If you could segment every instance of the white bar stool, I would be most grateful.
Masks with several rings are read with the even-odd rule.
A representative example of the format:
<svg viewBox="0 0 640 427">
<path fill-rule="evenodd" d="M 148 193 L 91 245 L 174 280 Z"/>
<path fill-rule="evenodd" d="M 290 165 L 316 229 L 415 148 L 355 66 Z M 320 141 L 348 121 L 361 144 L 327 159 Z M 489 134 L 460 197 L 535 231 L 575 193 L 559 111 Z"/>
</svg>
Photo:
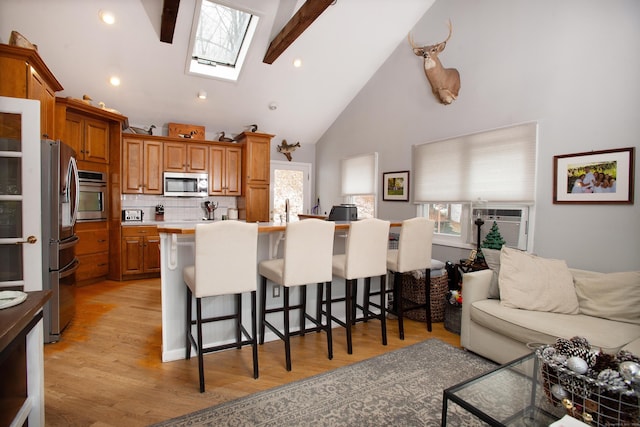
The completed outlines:
<svg viewBox="0 0 640 427">
<path fill-rule="evenodd" d="M 404 339 L 404 312 L 419 309 L 426 309 L 427 331 L 432 332 L 430 293 L 430 275 L 432 251 L 432 244 L 435 222 L 423 217 L 416 217 L 402 222 L 398 245 L 398 249 L 389 249 L 387 257 L 387 269 L 393 273 L 393 306 L 398 319 L 399 334 L 400 339 Z M 416 270 L 425 270 L 425 304 L 417 304 L 403 297 L 401 282 L 401 274 L 410 272 Z"/>
<path fill-rule="evenodd" d="M 351 222 L 346 242 L 345 254 L 334 255 L 332 260 L 334 276 L 345 279 L 345 298 L 332 299 L 331 303 L 345 301 L 345 322 L 335 317 L 331 317 L 333 321 L 346 328 L 347 345 L 348 353 L 352 355 L 352 333 L 351 328 L 356 322 L 356 308 L 360 308 L 365 316 L 361 320 L 368 320 L 372 318 L 381 319 L 382 344 L 387 346 L 386 323 L 386 315 L 384 301 L 386 293 L 387 251 L 389 236 L 390 222 L 372 218 L 357 221 Z M 380 295 L 380 310 L 379 314 L 370 311 L 366 298 L 372 277 L 379 277 L 381 290 Z M 356 300 L 357 281 L 361 278 L 365 278 L 365 302 L 364 306 L 358 306 Z"/>
<path fill-rule="evenodd" d="M 261 276 L 260 317 L 260 344 L 264 344 L 265 327 L 267 327 L 285 342 L 286 370 L 291 371 L 291 360 L 290 339 L 291 335 L 303 335 L 307 332 L 311 332 L 324 330 L 327 335 L 328 358 L 333 359 L 331 327 L 331 316 L 330 303 L 326 309 L 326 324 L 322 323 L 323 286 L 326 282 L 326 300 L 331 301 L 332 260 L 335 223 L 316 219 L 305 219 L 304 221 L 288 223 L 286 227 L 283 250 L 283 258 L 261 261 L 258 265 L 258 271 Z M 267 280 L 283 287 L 284 306 L 266 309 Z M 306 286 L 312 283 L 318 283 L 316 318 L 311 317 L 306 311 Z M 284 313 L 284 331 L 280 332 L 274 325 L 267 320 L 267 314 Z M 290 310 L 300 310 L 300 326 L 298 331 L 290 332 Z M 300 302 L 294 306 L 290 304 L 290 288 L 300 286 Z M 306 319 L 316 324 L 315 328 L 306 328 Z"/>
<path fill-rule="evenodd" d="M 190 359 L 192 346 L 196 349 L 198 357 L 200 393 L 205 391 L 203 354 L 231 348 L 240 348 L 246 345 L 251 345 L 253 350 L 253 376 L 258 379 L 258 365 L 256 325 L 257 259 L 258 225 L 254 223 L 246 223 L 234 221 L 223 221 L 207 224 L 197 224 L 195 228 L 195 265 L 185 267 L 183 271 L 184 281 L 187 287 L 186 340 L 186 359 Z M 204 347 L 202 327 L 204 323 L 215 322 L 234 319 L 235 341 L 231 343 Z M 203 319 L 201 299 L 223 295 L 235 295 L 235 311 L 231 314 L 226 313 Z M 242 324 L 242 293 L 251 293 L 251 334 Z M 196 320 L 192 319 L 192 297 L 196 298 Z M 195 323 L 197 330 L 197 341 L 192 334 L 192 327 Z"/>
</svg>

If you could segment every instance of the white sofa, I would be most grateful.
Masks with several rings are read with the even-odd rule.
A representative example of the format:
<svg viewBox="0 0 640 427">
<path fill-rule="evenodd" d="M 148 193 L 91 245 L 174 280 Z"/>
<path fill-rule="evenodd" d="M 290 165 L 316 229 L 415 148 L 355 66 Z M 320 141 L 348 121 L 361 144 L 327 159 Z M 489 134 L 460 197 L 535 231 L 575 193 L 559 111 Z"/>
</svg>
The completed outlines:
<svg viewBox="0 0 640 427">
<path fill-rule="evenodd" d="M 640 283 L 634 284 L 640 276 L 640 272 L 632 272 L 632 285 L 629 293 L 630 297 L 622 300 L 605 301 L 604 306 L 616 308 L 619 302 L 625 317 L 631 317 L 631 321 L 610 320 L 616 315 L 604 314 L 607 318 L 586 314 L 592 312 L 593 300 L 588 301 L 577 291 L 580 310 L 577 314 L 571 314 L 523 309 L 505 306 L 500 299 L 489 299 L 488 294 L 494 272 L 490 270 L 483 270 L 463 275 L 463 301 L 461 323 L 461 347 L 499 363 L 506 363 L 532 351 L 526 345 L 532 343 L 553 344 L 558 337 L 570 338 L 574 336 L 581 336 L 587 338 L 591 345 L 609 353 L 617 353 L 621 348 L 640 355 L 640 323 L 635 320 L 640 316 L 640 305 L 628 305 L 636 303 L 640 287 Z M 575 283 L 581 278 L 608 277 L 602 274 L 582 270 L 568 269 L 573 277 Z M 607 296 L 620 291 L 607 292 Z M 531 282 L 539 280 L 532 277 Z M 501 273 L 498 277 L 503 278 Z"/>
</svg>

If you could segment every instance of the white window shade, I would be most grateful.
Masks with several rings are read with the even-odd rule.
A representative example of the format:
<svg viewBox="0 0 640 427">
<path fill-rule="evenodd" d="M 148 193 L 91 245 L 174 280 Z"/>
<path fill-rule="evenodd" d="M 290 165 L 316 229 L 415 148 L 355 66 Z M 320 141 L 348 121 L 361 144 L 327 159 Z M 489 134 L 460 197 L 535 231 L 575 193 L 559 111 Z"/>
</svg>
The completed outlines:
<svg viewBox="0 0 640 427">
<path fill-rule="evenodd" d="M 414 198 L 415 203 L 435 202 L 470 202 L 480 200 L 494 202 L 534 202 L 535 189 L 537 123 L 529 123 L 412 146 Z"/>
<path fill-rule="evenodd" d="M 377 152 L 365 155 L 352 157 L 342 160 L 342 196 L 351 195 L 377 194 Z"/>
</svg>

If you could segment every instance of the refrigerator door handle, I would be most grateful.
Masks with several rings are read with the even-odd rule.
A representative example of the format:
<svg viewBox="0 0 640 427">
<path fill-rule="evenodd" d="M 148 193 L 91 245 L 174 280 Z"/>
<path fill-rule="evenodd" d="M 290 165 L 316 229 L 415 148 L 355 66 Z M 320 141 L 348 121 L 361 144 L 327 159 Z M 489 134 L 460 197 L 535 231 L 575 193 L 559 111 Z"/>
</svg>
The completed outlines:
<svg viewBox="0 0 640 427">
<path fill-rule="evenodd" d="M 71 222 L 71 226 L 75 226 L 79 209 L 79 199 L 80 195 L 79 178 L 78 168 L 76 160 L 74 157 L 70 157 L 70 163 L 73 176 L 73 183 L 75 186 L 75 200 Z"/>
</svg>

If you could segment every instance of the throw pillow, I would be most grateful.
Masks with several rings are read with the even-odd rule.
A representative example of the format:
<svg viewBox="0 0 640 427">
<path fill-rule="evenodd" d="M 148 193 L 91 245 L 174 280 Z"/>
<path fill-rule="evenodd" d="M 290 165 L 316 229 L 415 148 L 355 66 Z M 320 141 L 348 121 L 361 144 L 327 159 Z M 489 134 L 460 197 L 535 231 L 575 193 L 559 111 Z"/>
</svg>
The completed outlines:
<svg viewBox="0 0 640 427">
<path fill-rule="evenodd" d="M 632 272 L 606 273 L 585 272 L 574 272 L 575 287 L 581 313 L 611 320 L 632 323 L 640 325 L 640 271 Z"/>
<path fill-rule="evenodd" d="M 573 277 L 567 266 L 565 261 L 538 257 L 518 250 L 503 247 L 501 251 L 499 280 L 501 304 L 507 307 L 538 311 L 572 314 L 579 313 L 578 301 L 573 281 Z"/>
<path fill-rule="evenodd" d="M 499 281 L 500 263 L 500 259 L 501 251 L 496 249 L 482 248 L 481 250 L 487 265 L 492 271 L 493 273 L 489 287 L 487 298 L 490 299 L 500 299 Z"/>
</svg>

